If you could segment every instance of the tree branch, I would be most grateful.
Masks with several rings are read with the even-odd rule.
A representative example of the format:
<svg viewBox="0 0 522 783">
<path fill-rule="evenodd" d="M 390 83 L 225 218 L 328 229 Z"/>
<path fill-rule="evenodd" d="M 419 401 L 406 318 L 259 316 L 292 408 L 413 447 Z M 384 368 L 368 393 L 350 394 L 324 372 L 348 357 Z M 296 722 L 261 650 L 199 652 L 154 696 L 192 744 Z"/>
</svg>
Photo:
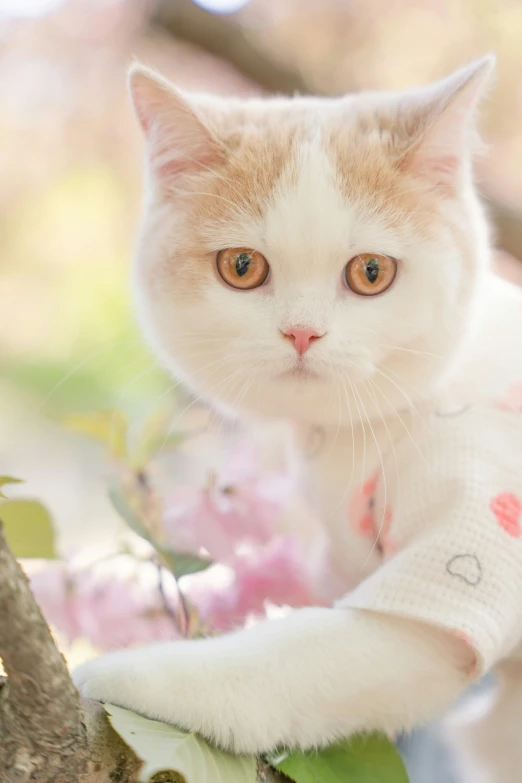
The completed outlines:
<svg viewBox="0 0 522 783">
<path fill-rule="evenodd" d="M 0 520 L 0 656 L 8 677 L 0 677 L 0 771 L 2 783 L 133 783 L 137 781 L 141 762 L 111 726 L 103 706 L 97 702 L 80 698 L 69 676 L 65 661 L 55 645 L 47 625 L 31 592 L 27 578 L 10 550 Z M 258 783 L 281 783 L 283 777 L 260 762 L 258 766 Z M 171 779 L 167 771 L 160 779 L 166 783 L 180 779 L 177 774 Z"/>
<path fill-rule="evenodd" d="M 0 521 L 0 655 L 8 678 L 0 682 L 0 769 L 4 783 L 54 783 L 59 780 L 80 783 L 109 783 L 116 780 L 127 783 L 135 780 L 140 764 L 134 753 L 113 730 L 101 705 L 87 700 L 82 701 L 69 676 L 65 662 L 55 645 L 47 625 L 32 594 L 26 577 L 9 548 Z"/>
<path fill-rule="evenodd" d="M 51 768 L 65 755 L 72 754 L 73 774 L 79 777 L 85 772 L 85 738 L 81 729 L 79 696 L 70 680 L 64 659 L 59 653 L 30 590 L 27 579 L 9 549 L 2 528 L 0 530 L 0 654 L 9 680 L 2 690 L 2 699 L 0 703 L 0 720 L 3 741 L 0 752 L 1 768 L 23 773 L 23 780 L 31 780 L 33 768 L 48 755 Z"/>
<path fill-rule="evenodd" d="M 496 244 L 503 250 L 522 262 L 522 216 L 519 210 L 496 198 L 490 198 L 488 202 L 489 209 L 496 231 Z"/>
<path fill-rule="evenodd" d="M 231 64 L 242 74 L 269 92 L 291 95 L 295 93 L 310 94 L 310 88 L 301 72 L 273 59 L 269 54 L 256 46 L 240 23 L 240 14 L 216 14 L 203 10 L 190 0 L 159 0 L 153 21 L 174 37 L 199 47 Z M 488 204 L 496 229 L 496 241 L 498 247 L 522 261 L 522 215 L 520 211 L 497 199 L 489 197 Z"/>
<path fill-rule="evenodd" d="M 274 60 L 254 45 L 247 32 L 239 23 L 237 14 L 212 14 L 195 5 L 191 0 L 168 0 L 158 3 L 153 21 L 177 38 L 200 48 L 231 63 L 237 70 L 269 92 L 276 92 L 290 94 L 295 92 L 306 93 L 310 91 L 302 75 L 299 71 Z"/>
</svg>

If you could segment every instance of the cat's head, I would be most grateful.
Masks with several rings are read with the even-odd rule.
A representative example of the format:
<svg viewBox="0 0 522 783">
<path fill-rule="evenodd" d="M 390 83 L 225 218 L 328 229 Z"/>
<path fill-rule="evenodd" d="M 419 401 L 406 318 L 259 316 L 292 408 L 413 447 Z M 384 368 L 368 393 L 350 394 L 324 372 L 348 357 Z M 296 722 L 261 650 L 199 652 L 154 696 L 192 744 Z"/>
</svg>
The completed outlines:
<svg viewBox="0 0 522 783">
<path fill-rule="evenodd" d="M 324 423 L 351 420 L 409 406 L 414 398 L 434 390 L 447 376 L 469 331 L 488 259 L 487 226 L 472 183 L 471 160 L 476 147 L 475 110 L 494 64 L 488 57 L 427 88 L 391 93 L 364 93 L 329 99 L 304 97 L 243 100 L 182 94 L 155 74 L 138 67 L 131 70 L 130 83 L 134 105 L 147 139 L 147 187 L 144 219 L 136 256 L 135 283 L 142 322 L 163 362 L 201 396 L 228 407 L 266 415 L 289 416 Z"/>
</svg>

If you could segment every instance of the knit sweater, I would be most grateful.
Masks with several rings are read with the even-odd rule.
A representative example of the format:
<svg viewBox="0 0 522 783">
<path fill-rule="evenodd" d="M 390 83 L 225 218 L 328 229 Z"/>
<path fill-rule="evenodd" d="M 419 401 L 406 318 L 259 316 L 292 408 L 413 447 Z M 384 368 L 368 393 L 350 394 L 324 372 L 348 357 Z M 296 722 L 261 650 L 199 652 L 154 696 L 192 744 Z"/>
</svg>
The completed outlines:
<svg viewBox="0 0 522 783">
<path fill-rule="evenodd" d="M 522 640 L 522 417 L 513 395 L 502 404 L 480 404 L 445 413 L 439 412 L 418 420 L 383 460 L 382 468 L 361 488 L 367 499 L 367 507 L 358 524 L 362 535 L 372 536 L 381 556 L 380 566 L 340 603 L 345 605 L 406 617 L 438 626 L 459 637 L 474 649 L 476 656 L 475 674 L 480 674 L 514 651 Z"/>
</svg>

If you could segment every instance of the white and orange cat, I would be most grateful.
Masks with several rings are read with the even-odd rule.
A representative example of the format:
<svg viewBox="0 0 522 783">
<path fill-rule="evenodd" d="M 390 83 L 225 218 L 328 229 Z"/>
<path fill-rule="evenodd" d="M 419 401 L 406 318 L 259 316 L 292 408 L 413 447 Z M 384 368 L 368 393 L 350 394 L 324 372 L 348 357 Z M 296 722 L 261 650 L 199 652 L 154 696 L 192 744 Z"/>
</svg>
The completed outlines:
<svg viewBox="0 0 522 783">
<path fill-rule="evenodd" d="M 517 538 L 517 499 L 522 496 L 522 476 L 515 487 L 509 458 L 501 477 L 489 477 L 490 465 L 522 448 L 513 412 L 498 408 L 482 417 L 482 401 L 501 397 L 522 378 L 522 300 L 518 291 L 489 273 L 489 230 L 472 178 L 472 157 L 477 152 L 476 109 L 494 67 L 488 57 L 431 86 L 394 93 L 371 92 L 330 99 L 305 97 L 244 100 L 185 95 L 145 68 L 132 68 L 129 89 L 147 140 L 147 182 L 145 212 L 135 264 L 135 287 L 142 323 L 163 363 L 192 388 L 217 405 L 246 416 L 293 419 L 301 429 L 321 427 L 326 446 L 310 464 L 307 485 L 322 509 L 338 573 L 354 588 L 333 608 L 309 608 L 219 638 L 177 642 L 116 652 L 83 665 L 74 675 L 81 692 L 196 731 L 234 751 L 259 752 L 279 746 L 318 747 L 355 731 L 381 729 L 395 734 L 444 713 L 479 674 L 496 666 L 510 681 L 494 707 L 493 725 L 497 727 L 504 708 L 511 724 L 522 721 L 522 660 L 516 651 L 522 637 L 522 567 Z M 485 759 L 495 743 L 479 742 L 484 761 L 470 780 L 509 783 L 519 780 L 522 759 L 504 751 L 510 732 L 506 729 L 496 772 Z M 350 495 L 366 481 L 376 524 L 372 535 L 345 517 Z M 498 586 L 500 607 L 520 588 L 516 607 L 488 626 L 489 603 Z M 426 527 L 436 505 L 441 536 Z M 469 403 L 479 406 L 474 418 L 458 417 Z M 426 489 L 428 500 L 408 495 L 410 487 Z M 483 488 L 493 496 L 482 516 Z M 488 446 L 502 430 L 498 452 Z M 390 532 L 390 502 L 398 527 Z"/>
</svg>

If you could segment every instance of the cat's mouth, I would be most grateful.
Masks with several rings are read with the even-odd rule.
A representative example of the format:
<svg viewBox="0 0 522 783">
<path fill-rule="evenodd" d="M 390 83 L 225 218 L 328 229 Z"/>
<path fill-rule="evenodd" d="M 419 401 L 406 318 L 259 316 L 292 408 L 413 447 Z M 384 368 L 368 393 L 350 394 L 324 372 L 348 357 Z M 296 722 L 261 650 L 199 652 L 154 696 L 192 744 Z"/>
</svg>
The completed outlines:
<svg viewBox="0 0 522 783">
<path fill-rule="evenodd" d="M 278 373 L 276 377 L 280 379 L 288 379 L 300 381 L 312 380 L 316 380 L 320 378 L 320 374 L 306 366 L 301 360 L 296 364 L 290 368 Z"/>
</svg>

